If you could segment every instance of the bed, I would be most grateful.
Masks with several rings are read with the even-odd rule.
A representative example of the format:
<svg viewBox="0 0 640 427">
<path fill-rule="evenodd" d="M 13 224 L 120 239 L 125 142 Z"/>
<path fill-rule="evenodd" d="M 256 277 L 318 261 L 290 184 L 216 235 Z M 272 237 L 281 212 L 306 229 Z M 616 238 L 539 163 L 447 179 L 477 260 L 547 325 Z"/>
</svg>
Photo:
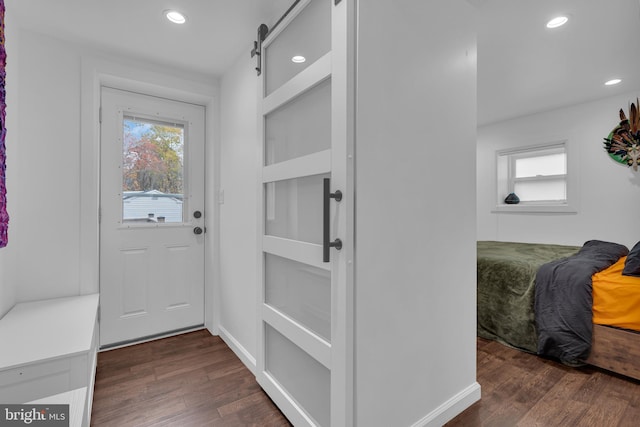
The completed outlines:
<svg viewBox="0 0 640 427">
<path fill-rule="evenodd" d="M 536 317 L 536 309 L 540 312 L 551 309 L 557 301 L 572 301 L 578 299 L 554 294 L 559 289 L 567 292 L 564 286 L 544 285 L 545 276 L 554 276 L 565 269 L 575 259 L 580 266 L 585 263 L 579 259 L 582 254 L 599 248 L 589 247 L 592 243 L 588 242 L 583 246 L 572 246 L 508 242 L 480 241 L 478 247 L 477 334 L 481 337 L 499 341 L 507 345 L 532 353 L 552 356 L 568 364 L 589 364 L 640 380 L 640 332 L 640 300 L 640 277 L 622 276 L 628 250 L 623 246 L 604 242 L 609 253 L 604 257 L 600 256 L 596 268 L 588 273 L 591 279 L 586 287 L 580 288 L 588 290 L 588 326 L 580 333 L 587 338 L 586 349 L 581 349 L 579 360 L 564 360 L 552 347 L 562 348 L 564 344 L 556 345 L 547 337 L 549 329 L 553 331 L 566 322 L 563 316 L 555 323 L 547 324 L 548 313 Z M 636 255 L 640 261 L 640 246 L 636 245 L 629 256 Z M 544 298 L 552 298 L 551 303 L 545 302 L 542 309 L 537 307 Z M 576 283 L 586 280 L 576 280 L 572 274 L 570 279 Z M 591 291 L 593 287 L 593 304 L 591 307 Z M 536 290 L 539 294 L 536 302 Z M 539 282 L 536 289 L 536 278 Z"/>
</svg>

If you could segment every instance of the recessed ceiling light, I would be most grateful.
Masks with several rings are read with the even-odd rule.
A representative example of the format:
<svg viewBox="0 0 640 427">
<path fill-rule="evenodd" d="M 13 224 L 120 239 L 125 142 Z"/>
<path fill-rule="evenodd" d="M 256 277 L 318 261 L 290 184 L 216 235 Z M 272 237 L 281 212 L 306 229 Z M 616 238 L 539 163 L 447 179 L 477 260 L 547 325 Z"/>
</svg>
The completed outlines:
<svg viewBox="0 0 640 427">
<path fill-rule="evenodd" d="M 184 24 L 186 21 L 186 16 L 179 12 L 174 10 L 165 10 L 164 13 L 167 19 L 172 22 L 178 24 Z"/>
<path fill-rule="evenodd" d="M 616 79 L 612 79 L 605 82 L 605 85 L 609 86 L 619 84 L 622 80 L 617 78 Z"/>
<path fill-rule="evenodd" d="M 305 56 L 297 55 L 291 58 L 291 61 L 295 63 L 304 63 L 306 60 Z"/>
<path fill-rule="evenodd" d="M 564 16 L 559 16 L 554 18 L 547 22 L 546 27 L 549 28 L 556 28 L 561 26 L 567 23 L 568 19 L 568 17 Z"/>
</svg>

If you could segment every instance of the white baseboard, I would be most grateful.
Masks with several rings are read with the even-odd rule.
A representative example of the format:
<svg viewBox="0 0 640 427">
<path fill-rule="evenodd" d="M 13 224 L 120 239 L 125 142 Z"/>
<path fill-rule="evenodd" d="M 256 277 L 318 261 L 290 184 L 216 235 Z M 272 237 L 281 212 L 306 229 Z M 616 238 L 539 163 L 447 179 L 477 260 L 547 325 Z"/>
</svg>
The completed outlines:
<svg viewBox="0 0 640 427">
<path fill-rule="evenodd" d="M 481 398 L 481 386 L 475 382 L 460 392 L 418 421 L 411 427 L 440 427 L 455 417 Z"/>
<path fill-rule="evenodd" d="M 223 326 L 219 325 L 218 330 L 220 338 L 225 342 L 251 372 L 256 376 L 256 359 L 247 351 L 245 347 L 240 344 Z"/>
<path fill-rule="evenodd" d="M 410 427 L 440 427 L 455 417 L 481 398 L 481 386 L 475 382 L 445 402 L 437 408 L 415 423 Z M 220 338 L 225 342 L 251 372 L 256 376 L 256 360 L 239 341 L 234 338 L 223 326 L 219 325 L 218 328 Z"/>
</svg>

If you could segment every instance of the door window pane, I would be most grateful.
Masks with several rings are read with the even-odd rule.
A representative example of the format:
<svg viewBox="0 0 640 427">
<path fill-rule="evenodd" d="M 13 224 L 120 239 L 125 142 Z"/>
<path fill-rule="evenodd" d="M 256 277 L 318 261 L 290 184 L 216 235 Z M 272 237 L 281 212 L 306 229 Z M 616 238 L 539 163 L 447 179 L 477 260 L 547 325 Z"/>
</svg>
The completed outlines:
<svg viewBox="0 0 640 427">
<path fill-rule="evenodd" d="M 265 323 L 265 361 L 266 369 L 272 376 L 302 407 L 309 416 L 320 426 L 329 426 L 331 409 L 330 400 L 331 372 L 325 367 L 292 342 L 269 325 Z"/>
<path fill-rule="evenodd" d="M 265 164 L 269 165 L 330 149 L 331 139 L 331 80 L 329 79 L 276 110 L 268 114 L 265 118 Z"/>
<path fill-rule="evenodd" d="M 122 223 L 183 223 L 184 175 L 184 125 L 169 123 L 125 116 L 123 122 L 122 195 Z"/>
<path fill-rule="evenodd" d="M 265 226 L 267 235 L 317 244 L 322 244 L 323 183 L 323 178 L 328 178 L 331 174 L 324 174 L 273 182 L 265 184 L 266 208 L 266 222 Z"/>
<path fill-rule="evenodd" d="M 331 272 L 280 257 L 270 254 L 265 254 L 265 302 L 302 324 L 327 340 L 330 340 L 331 328 Z"/>
<path fill-rule="evenodd" d="M 312 0 L 299 14 L 277 37 L 265 50 L 265 82 L 267 95 L 274 91 L 317 60 L 330 51 L 331 47 L 331 0 Z"/>
</svg>

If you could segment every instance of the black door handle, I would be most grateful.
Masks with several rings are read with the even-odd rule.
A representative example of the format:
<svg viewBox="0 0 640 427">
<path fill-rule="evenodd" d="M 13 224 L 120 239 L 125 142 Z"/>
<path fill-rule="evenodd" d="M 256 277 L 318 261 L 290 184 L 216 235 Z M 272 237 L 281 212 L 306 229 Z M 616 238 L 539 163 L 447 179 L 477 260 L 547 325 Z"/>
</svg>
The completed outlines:
<svg viewBox="0 0 640 427">
<path fill-rule="evenodd" d="M 338 202 L 342 200 L 342 193 L 339 189 L 334 193 L 330 192 L 330 178 L 324 178 L 323 183 L 323 262 L 330 262 L 330 248 L 334 247 L 338 250 L 342 250 L 342 242 L 340 239 L 336 239 L 332 242 L 330 242 L 330 199 L 333 198 Z"/>
<path fill-rule="evenodd" d="M 193 230 L 194 234 L 199 235 L 203 233 L 203 229 L 200 227 L 195 227 Z"/>
</svg>

